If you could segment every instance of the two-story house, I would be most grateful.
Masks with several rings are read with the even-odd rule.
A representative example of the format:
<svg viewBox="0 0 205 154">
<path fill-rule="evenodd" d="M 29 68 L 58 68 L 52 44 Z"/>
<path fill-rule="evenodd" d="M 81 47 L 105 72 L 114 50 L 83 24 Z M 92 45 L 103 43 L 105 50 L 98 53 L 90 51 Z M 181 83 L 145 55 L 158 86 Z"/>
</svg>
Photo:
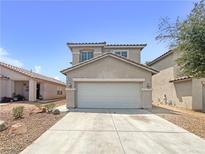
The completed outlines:
<svg viewBox="0 0 205 154">
<path fill-rule="evenodd" d="M 72 67 L 65 69 L 61 71 L 67 78 L 67 86 L 66 90 L 67 106 L 69 108 L 137 108 L 151 108 L 152 88 L 152 75 L 157 73 L 157 71 L 147 66 L 140 63 L 140 59 L 141 51 L 147 44 L 108 44 L 105 42 L 100 42 L 98 43 L 67 43 L 68 47 L 69 47 L 73 57 L 72 62 Z"/>
<path fill-rule="evenodd" d="M 155 74 L 152 78 L 153 95 L 153 99 L 152 97 L 154 103 L 162 103 L 176 106 L 194 110 L 198 110 L 205 111 L 205 80 L 204 78 L 198 79 L 186 76 L 180 73 L 180 71 L 179 67 L 176 62 L 177 58 L 180 56 L 180 52 L 177 52 L 177 49 L 172 49 L 147 64 L 149 66 L 159 71 L 159 73 Z"/>
</svg>

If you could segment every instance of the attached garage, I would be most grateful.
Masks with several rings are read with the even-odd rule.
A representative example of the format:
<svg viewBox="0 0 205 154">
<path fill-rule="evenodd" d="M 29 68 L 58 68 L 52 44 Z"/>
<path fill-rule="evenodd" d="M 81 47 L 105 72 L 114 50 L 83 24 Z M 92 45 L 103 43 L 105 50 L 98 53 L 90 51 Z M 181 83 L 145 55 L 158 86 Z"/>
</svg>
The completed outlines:
<svg viewBox="0 0 205 154">
<path fill-rule="evenodd" d="M 142 107 L 141 100 L 141 90 L 142 84 L 140 83 L 127 83 L 125 82 L 121 83 L 115 82 L 117 83 L 107 82 L 93 82 L 86 83 L 82 82 L 77 84 L 77 107 L 80 108 L 140 108 Z"/>
<path fill-rule="evenodd" d="M 151 108 L 152 106 L 151 95 L 152 97 L 151 81 L 152 75 L 158 72 L 144 65 L 134 62 L 128 59 L 117 56 L 111 53 L 107 53 L 87 61 L 81 63 L 69 68 L 62 71 L 67 77 L 66 99 L 68 108 Z"/>
</svg>

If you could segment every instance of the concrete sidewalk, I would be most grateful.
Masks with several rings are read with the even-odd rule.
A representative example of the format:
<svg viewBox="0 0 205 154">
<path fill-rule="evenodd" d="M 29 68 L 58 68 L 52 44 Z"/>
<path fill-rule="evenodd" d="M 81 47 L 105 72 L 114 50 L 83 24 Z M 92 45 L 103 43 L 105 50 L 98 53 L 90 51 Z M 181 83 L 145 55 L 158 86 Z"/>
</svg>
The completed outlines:
<svg viewBox="0 0 205 154">
<path fill-rule="evenodd" d="M 130 154 L 138 153 L 142 154 L 159 153 L 174 154 L 172 153 L 201 154 L 205 154 L 205 141 L 197 136 L 161 118 L 144 110 L 122 109 L 111 110 L 107 109 L 106 110 L 98 109 L 92 110 L 86 109 L 88 110 L 79 110 L 69 113 L 62 119 L 47 131 L 32 144 L 25 149 L 22 153 L 23 154 L 83 154 L 121 154 L 125 153 Z"/>
</svg>

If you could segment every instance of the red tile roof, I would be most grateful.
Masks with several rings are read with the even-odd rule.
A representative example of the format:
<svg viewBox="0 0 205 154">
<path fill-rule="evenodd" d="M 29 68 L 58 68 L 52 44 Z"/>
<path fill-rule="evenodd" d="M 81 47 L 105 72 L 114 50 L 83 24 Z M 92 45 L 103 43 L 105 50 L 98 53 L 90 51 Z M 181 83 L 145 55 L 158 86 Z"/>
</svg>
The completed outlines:
<svg viewBox="0 0 205 154">
<path fill-rule="evenodd" d="M 20 73 L 29 77 L 43 80 L 59 84 L 64 85 L 66 84 L 63 82 L 50 77 L 45 76 L 31 71 L 29 71 L 25 69 L 21 68 L 8 64 L 1 62 L 0 61 L 0 66 L 7 68 L 16 72 Z"/>
<path fill-rule="evenodd" d="M 189 76 L 181 76 L 183 77 L 178 77 L 172 80 L 170 80 L 170 82 L 181 81 L 193 78 Z"/>
<path fill-rule="evenodd" d="M 81 46 L 85 46 L 83 45 L 87 46 L 90 45 L 90 46 L 94 45 L 92 46 L 99 45 L 105 46 L 109 47 L 114 46 L 114 47 L 119 46 L 123 47 L 121 46 L 129 47 L 136 47 L 140 46 L 144 47 L 148 44 L 108 44 L 105 42 L 89 42 L 85 43 L 73 42 L 68 42 L 67 45 L 70 46 L 79 46 L 77 45 Z"/>
</svg>

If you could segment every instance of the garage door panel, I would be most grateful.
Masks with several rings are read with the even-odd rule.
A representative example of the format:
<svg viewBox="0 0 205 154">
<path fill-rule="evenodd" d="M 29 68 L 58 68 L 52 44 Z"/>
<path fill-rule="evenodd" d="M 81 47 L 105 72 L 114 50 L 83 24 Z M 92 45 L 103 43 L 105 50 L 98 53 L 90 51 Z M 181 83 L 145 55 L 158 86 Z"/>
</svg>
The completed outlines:
<svg viewBox="0 0 205 154">
<path fill-rule="evenodd" d="M 77 86 L 77 106 L 80 108 L 137 108 L 141 107 L 140 87 L 140 83 L 78 83 Z"/>
</svg>

